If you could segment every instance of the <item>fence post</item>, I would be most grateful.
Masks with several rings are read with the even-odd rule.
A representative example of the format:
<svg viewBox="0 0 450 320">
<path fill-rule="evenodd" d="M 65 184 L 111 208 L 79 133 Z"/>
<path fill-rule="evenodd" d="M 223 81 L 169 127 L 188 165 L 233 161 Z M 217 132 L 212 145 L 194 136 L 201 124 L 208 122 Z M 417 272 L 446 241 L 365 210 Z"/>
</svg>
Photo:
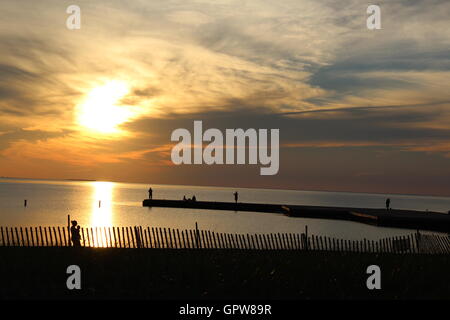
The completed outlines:
<svg viewBox="0 0 450 320">
<path fill-rule="evenodd" d="M 67 226 L 68 238 L 68 246 L 71 246 L 71 241 L 70 226 L 70 215 L 68 215 L 67 224 L 68 222 Z"/>
<path fill-rule="evenodd" d="M 67 243 L 67 239 L 65 229 L 65 227 L 62 227 L 62 232 L 64 240 L 64 246 L 65 246 L 69 245 Z M 83 231 L 83 228 L 82 229 Z M 83 236 L 84 238 L 84 235 Z"/>
</svg>

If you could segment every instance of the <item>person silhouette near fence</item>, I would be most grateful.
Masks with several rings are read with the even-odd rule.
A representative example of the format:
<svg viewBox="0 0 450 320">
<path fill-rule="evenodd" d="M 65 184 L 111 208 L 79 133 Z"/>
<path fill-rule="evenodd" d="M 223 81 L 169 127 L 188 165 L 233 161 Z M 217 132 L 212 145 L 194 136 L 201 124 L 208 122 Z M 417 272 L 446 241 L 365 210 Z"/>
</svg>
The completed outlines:
<svg viewBox="0 0 450 320">
<path fill-rule="evenodd" d="M 80 230 L 80 226 L 78 225 L 76 220 L 72 220 L 74 221 L 71 221 L 72 225 L 70 229 L 71 233 L 71 239 L 74 247 L 79 247 L 81 246 L 80 239 L 81 241 Z"/>
<path fill-rule="evenodd" d="M 233 195 L 234 195 L 235 203 L 239 202 L 238 201 L 238 192 L 234 192 Z"/>
<path fill-rule="evenodd" d="M 390 198 L 387 198 L 386 201 L 386 209 L 389 210 L 390 210 L 390 202 L 391 202 Z"/>
</svg>

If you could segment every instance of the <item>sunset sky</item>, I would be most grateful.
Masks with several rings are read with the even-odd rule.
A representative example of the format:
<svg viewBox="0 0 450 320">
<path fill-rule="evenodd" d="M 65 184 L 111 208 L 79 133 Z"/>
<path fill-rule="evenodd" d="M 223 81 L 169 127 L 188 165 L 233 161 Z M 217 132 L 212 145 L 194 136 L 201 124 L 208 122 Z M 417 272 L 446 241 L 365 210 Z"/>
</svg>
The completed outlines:
<svg viewBox="0 0 450 320">
<path fill-rule="evenodd" d="M 354 0 L 333 1 L 303 0 L 211 0 L 49 1 L 1 0 L 0 6 L 0 176 L 61 179 L 90 179 L 132 182 L 319 190 L 450 195 L 450 2 L 434 0 L 376 1 L 382 11 L 382 30 L 366 29 L 367 2 Z M 276 128 L 280 129 L 280 168 L 277 176 L 259 176 L 259 165 L 205 166 L 173 165 L 169 156 L 174 143 L 170 141 L 171 132 L 178 128 L 193 129 L 193 120 L 202 120 L 204 128 Z M 74 3 L 81 8 L 81 30 L 66 29 L 66 8 Z"/>
</svg>

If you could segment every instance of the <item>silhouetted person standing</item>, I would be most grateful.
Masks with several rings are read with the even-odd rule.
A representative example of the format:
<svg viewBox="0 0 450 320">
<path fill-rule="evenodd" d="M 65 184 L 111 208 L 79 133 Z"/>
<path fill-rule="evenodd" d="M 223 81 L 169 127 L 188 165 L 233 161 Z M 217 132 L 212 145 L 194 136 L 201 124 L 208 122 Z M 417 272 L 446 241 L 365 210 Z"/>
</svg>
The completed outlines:
<svg viewBox="0 0 450 320">
<path fill-rule="evenodd" d="M 386 209 L 389 210 L 390 210 L 390 202 L 391 202 L 390 198 L 387 198 L 386 201 Z"/>
<path fill-rule="evenodd" d="M 73 220 L 75 221 L 71 221 L 72 225 L 70 229 L 71 231 L 71 239 L 74 247 L 79 247 L 81 246 L 80 239 L 81 241 L 80 232 L 80 227 L 81 226 L 77 225 L 77 221 Z"/>
<path fill-rule="evenodd" d="M 153 194 L 152 188 L 149 188 L 148 192 L 149 194 L 149 199 L 152 199 L 152 192 Z"/>
<path fill-rule="evenodd" d="M 234 192 L 233 195 L 234 195 L 235 203 L 239 202 L 238 201 L 238 192 Z"/>
</svg>

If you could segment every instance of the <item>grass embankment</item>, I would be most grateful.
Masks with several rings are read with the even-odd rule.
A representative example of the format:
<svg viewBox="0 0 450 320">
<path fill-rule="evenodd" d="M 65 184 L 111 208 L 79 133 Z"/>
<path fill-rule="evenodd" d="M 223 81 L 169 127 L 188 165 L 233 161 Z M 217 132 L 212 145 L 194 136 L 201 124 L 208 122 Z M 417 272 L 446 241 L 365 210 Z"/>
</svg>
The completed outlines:
<svg viewBox="0 0 450 320">
<path fill-rule="evenodd" d="M 316 298 L 367 299 L 450 298 L 450 256 L 339 253 L 335 252 L 203 250 L 126 249 L 64 248 L 0 248 L 0 298 L 100 298 L 193 299 L 312 299 Z M 80 265 L 82 272 L 82 291 L 69 291 L 66 287 L 66 267 L 72 264 Z M 372 264 L 380 265 L 382 273 L 382 290 L 369 291 L 366 286 L 366 267 Z"/>
</svg>

